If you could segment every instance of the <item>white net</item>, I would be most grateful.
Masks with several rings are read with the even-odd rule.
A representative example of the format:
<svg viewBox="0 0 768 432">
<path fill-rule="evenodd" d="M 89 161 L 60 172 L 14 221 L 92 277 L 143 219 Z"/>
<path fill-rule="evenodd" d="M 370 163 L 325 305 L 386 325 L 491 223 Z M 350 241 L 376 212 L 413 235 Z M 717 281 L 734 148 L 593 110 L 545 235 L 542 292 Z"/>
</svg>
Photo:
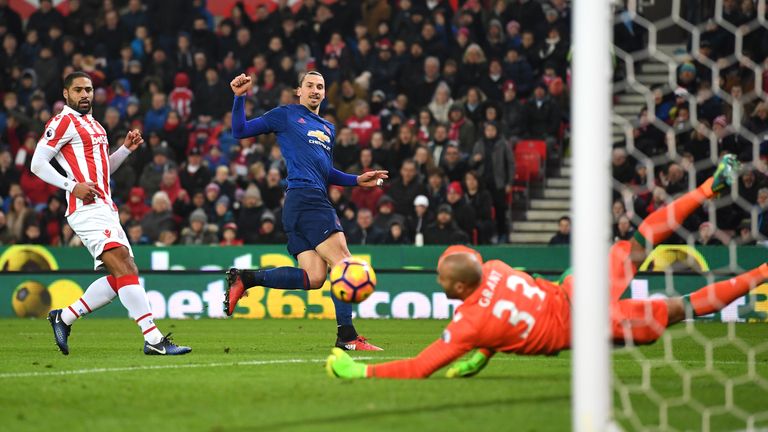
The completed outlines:
<svg viewBox="0 0 768 432">
<path fill-rule="evenodd" d="M 625 295 L 634 298 L 672 297 L 690 294 L 693 290 L 743 272 L 768 260 L 768 184 L 765 160 L 768 155 L 768 27 L 764 0 L 675 0 L 671 2 L 631 2 L 617 7 L 614 22 L 614 49 L 615 63 L 613 124 L 614 238 L 627 240 L 645 216 L 698 185 L 713 174 L 722 153 L 734 153 L 744 164 L 733 187 L 717 200 L 709 201 L 685 220 L 681 228 L 653 252 L 640 270 L 653 270 L 660 273 L 639 273 Z M 614 418 L 628 430 L 768 430 L 768 329 L 761 322 L 766 320 L 768 285 L 761 285 L 715 314 L 686 321 L 669 328 L 655 344 L 648 346 L 627 345 L 613 353 Z"/>
</svg>

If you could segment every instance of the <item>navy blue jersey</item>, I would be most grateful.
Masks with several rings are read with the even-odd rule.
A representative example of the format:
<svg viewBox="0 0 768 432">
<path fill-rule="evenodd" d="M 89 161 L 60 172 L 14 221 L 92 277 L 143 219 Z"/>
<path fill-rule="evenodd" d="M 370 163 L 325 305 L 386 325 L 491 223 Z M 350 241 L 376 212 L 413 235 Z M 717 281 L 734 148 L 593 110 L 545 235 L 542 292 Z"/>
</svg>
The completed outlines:
<svg viewBox="0 0 768 432">
<path fill-rule="evenodd" d="M 307 188 L 313 188 L 325 191 L 327 187 L 329 174 L 332 167 L 332 151 L 335 139 L 335 129 L 333 124 L 312 112 L 304 106 L 299 104 L 276 107 L 262 116 L 269 128 L 269 132 L 275 132 L 283 156 L 287 163 L 288 175 L 287 179 L 288 189 Z"/>
</svg>

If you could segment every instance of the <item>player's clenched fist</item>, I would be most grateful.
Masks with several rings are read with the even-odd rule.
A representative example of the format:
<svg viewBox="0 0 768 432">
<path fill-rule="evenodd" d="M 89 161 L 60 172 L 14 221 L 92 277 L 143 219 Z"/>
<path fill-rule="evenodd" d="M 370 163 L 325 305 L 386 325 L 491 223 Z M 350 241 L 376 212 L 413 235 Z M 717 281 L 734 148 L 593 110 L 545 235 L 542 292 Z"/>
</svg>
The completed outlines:
<svg viewBox="0 0 768 432">
<path fill-rule="evenodd" d="M 142 137 L 140 132 L 136 129 L 135 129 L 128 132 L 124 140 L 123 144 L 128 150 L 132 152 L 136 150 L 144 141 Z"/>
<path fill-rule="evenodd" d="M 240 74 L 231 81 L 230 85 L 232 90 L 236 96 L 242 96 L 248 92 L 252 85 L 252 81 L 251 77 L 244 74 Z"/>
</svg>

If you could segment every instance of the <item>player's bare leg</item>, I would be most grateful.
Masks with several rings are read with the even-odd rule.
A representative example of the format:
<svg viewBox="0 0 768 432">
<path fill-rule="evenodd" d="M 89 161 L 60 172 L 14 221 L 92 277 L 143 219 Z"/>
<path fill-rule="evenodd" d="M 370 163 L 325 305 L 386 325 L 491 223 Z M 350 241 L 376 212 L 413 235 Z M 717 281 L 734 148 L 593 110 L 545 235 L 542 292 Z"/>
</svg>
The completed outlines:
<svg viewBox="0 0 768 432">
<path fill-rule="evenodd" d="M 185 354 L 191 351 L 190 347 L 176 346 L 170 339 L 170 333 L 164 337 L 155 325 L 145 290 L 139 283 L 138 270 L 126 247 L 118 247 L 102 253 L 99 258 L 116 281 L 116 287 L 117 293 L 122 303 L 132 317 L 140 327 L 145 340 L 144 353 L 148 355 L 178 355 Z"/>
<path fill-rule="evenodd" d="M 371 344 L 363 337 L 357 334 L 352 321 L 352 305 L 344 302 L 331 295 L 336 310 L 337 330 L 338 328 L 336 346 L 345 350 L 350 350 L 379 351 L 383 349 Z M 335 232 L 316 247 L 317 254 L 323 259 L 328 267 L 332 267 L 343 259 L 351 256 L 344 234 L 341 232 Z M 322 279 L 325 280 L 325 274 Z"/>
</svg>

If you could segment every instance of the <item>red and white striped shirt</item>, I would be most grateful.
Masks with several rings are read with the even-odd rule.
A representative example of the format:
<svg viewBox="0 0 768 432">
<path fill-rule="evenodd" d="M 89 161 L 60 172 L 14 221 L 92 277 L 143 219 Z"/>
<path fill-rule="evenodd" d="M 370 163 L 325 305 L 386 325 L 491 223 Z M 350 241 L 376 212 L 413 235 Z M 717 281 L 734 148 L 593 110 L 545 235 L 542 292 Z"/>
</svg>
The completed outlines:
<svg viewBox="0 0 768 432">
<path fill-rule="evenodd" d="M 110 180 L 109 145 L 105 129 L 89 114 L 83 115 L 65 105 L 61 113 L 50 119 L 40 140 L 37 145 L 46 145 L 58 151 L 55 158 L 65 171 L 68 178 L 77 182 L 94 182 L 101 195 L 96 198 L 95 202 L 85 203 L 67 190 L 67 216 L 86 205 L 97 204 L 105 204 L 117 209 L 111 197 Z"/>
</svg>

